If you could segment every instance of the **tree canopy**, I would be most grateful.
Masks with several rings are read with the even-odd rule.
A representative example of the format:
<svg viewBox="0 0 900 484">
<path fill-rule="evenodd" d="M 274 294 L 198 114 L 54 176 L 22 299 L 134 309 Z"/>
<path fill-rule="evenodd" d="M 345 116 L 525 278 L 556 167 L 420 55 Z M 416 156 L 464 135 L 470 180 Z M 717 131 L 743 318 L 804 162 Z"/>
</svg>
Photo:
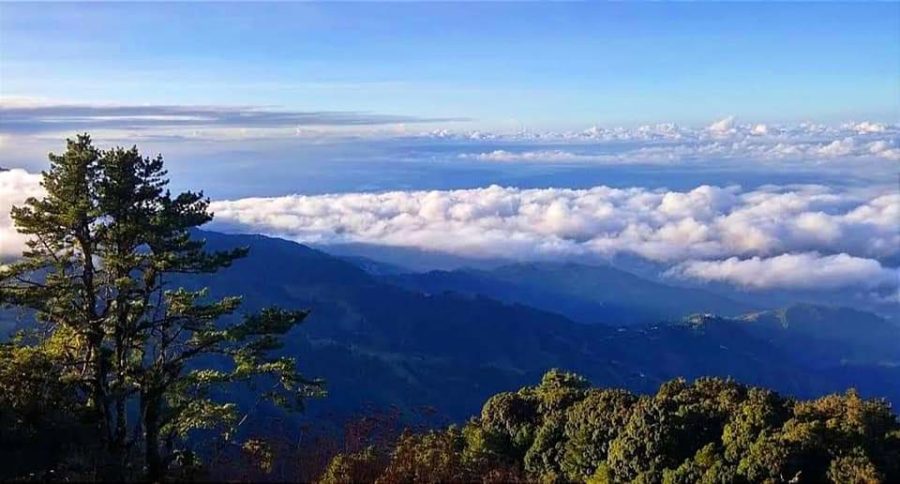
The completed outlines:
<svg viewBox="0 0 900 484">
<path fill-rule="evenodd" d="M 322 479 L 326 482 L 350 482 L 361 476 L 379 482 L 503 481 L 716 483 L 749 482 L 896 482 L 900 477 L 900 422 L 886 401 L 864 400 L 853 390 L 808 401 L 793 400 L 771 391 L 717 378 L 704 378 L 691 383 L 678 379 L 663 384 L 655 395 L 636 395 L 620 389 L 592 388 L 578 375 L 552 370 L 537 385 L 495 395 L 486 402 L 480 416 L 459 427 L 404 436 L 391 448 L 335 457 Z"/>
</svg>

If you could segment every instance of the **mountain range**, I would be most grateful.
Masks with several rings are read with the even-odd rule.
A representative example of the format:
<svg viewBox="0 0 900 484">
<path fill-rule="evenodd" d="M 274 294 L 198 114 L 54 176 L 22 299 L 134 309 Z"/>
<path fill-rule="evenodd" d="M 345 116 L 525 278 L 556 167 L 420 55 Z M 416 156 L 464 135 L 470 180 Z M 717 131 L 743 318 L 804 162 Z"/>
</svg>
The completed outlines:
<svg viewBox="0 0 900 484">
<path fill-rule="evenodd" d="M 505 302 L 523 304 L 561 314 L 577 322 L 616 325 L 630 325 L 654 323 L 674 318 L 679 319 L 694 313 L 710 313 L 733 316 L 752 311 L 753 306 L 699 289 L 670 286 L 651 281 L 610 266 L 594 266 L 572 263 L 545 263 L 508 264 L 491 270 L 460 269 L 453 271 L 432 271 L 425 273 L 401 274 L 385 277 L 388 281 L 404 287 L 429 293 L 453 292 L 469 295 L 483 295 Z"/>
<path fill-rule="evenodd" d="M 700 289 L 668 286 L 610 267 L 565 263 L 514 264 L 491 268 L 409 273 L 399 266 L 359 257 L 336 256 L 290 241 L 262 236 L 197 232 L 211 250 L 248 246 L 251 255 L 215 275 L 181 280 L 188 287 L 210 286 L 211 296 L 244 295 L 243 311 L 251 312 L 270 305 L 312 310 L 307 322 L 289 333 L 283 352 L 297 357 L 299 368 L 308 376 L 325 378 L 329 396 L 309 402 L 307 416 L 350 415 L 370 408 L 433 409 L 440 417 L 457 421 L 477 412 L 486 397 L 534 382 L 549 368 L 560 368 L 584 375 L 595 385 L 652 393 L 661 383 L 676 377 L 723 376 L 805 398 L 854 386 L 867 396 L 880 396 L 900 404 L 900 328 L 876 315 L 852 309 L 810 305 L 773 309 L 752 307 Z M 14 318 L 7 312 L 6 330 Z"/>
<path fill-rule="evenodd" d="M 473 414 L 486 396 L 532 382 L 549 368 L 557 367 L 583 374 L 595 384 L 648 392 L 672 377 L 726 376 L 805 397 L 856 386 L 865 394 L 900 401 L 899 328 L 873 314 L 842 308 L 803 305 L 741 314 L 750 308 L 704 291 L 664 286 L 612 268 L 566 264 L 523 264 L 492 269 L 406 274 L 380 267 L 381 275 L 371 274 L 371 261 L 342 259 L 293 242 L 256 235 L 226 235 L 204 231 L 210 249 L 250 246 L 250 256 L 200 284 L 209 284 L 216 295 L 243 294 L 248 311 L 272 304 L 312 310 L 309 320 L 291 336 L 286 351 L 298 355 L 301 369 L 328 382 L 329 397 L 311 404 L 310 411 L 353 412 L 366 405 L 412 408 L 428 406 L 454 420 Z M 689 312 L 720 313 L 716 316 L 684 317 Z"/>
</svg>

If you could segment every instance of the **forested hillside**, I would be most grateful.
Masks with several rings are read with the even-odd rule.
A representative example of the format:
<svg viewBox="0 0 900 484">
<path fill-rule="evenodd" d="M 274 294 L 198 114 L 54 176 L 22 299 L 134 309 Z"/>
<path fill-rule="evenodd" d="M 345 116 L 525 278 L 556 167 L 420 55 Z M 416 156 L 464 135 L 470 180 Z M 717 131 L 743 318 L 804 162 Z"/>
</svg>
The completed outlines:
<svg viewBox="0 0 900 484">
<path fill-rule="evenodd" d="M 682 321 L 673 316 L 670 321 L 624 327 L 599 324 L 579 324 L 555 312 L 495 299 L 476 292 L 429 292 L 393 285 L 390 280 L 370 275 L 355 265 L 294 242 L 256 235 L 229 235 L 210 232 L 198 232 L 212 250 L 248 246 L 251 254 L 213 277 L 200 279 L 197 285 L 210 285 L 213 295 L 243 294 L 247 309 L 274 305 L 312 309 L 306 324 L 286 339 L 287 351 L 300 356 L 302 369 L 328 380 L 329 399 L 310 403 L 309 411 L 355 412 L 369 404 L 382 407 L 394 405 L 409 409 L 432 405 L 448 418 L 460 420 L 474 412 L 484 399 L 497 392 L 526 385 L 554 366 L 578 372 L 600 385 L 626 388 L 639 392 L 653 392 L 662 383 L 675 377 L 730 376 L 744 382 L 769 387 L 792 395 L 811 397 L 855 386 L 866 396 L 878 396 L 900 401 L 898 367 L 886 363 L 900 359 L 892 342 L 900 338 L 900 329 L 868 313 L 825 308 L 783 311 L 784 325 L 756 324 L 765 313 L 746 318 L 704 318 Z M 863 337 L 869 346 L 830 336 L 833 326 L 852 333 L 858 327 L 880 328 L 880 338 Z M 879 358 L 844 358 L 850 353 L 867 353 Z"/>
<path fill-rule="evenodd" d="M 591 387 L 583 377 L 554 370 L 545 374 L 538 385 L 493 395 L 484 405 L 480 415 L 461 425 L 424 433 L 406 433 L 392 446 L 369 446 L 359 452 L 335 456 L 324 474 L 322 482 L 567 482 L 662 482 L 667 483 L 730 482 L 896 482 L 900 477 L 900 421 L 884 400 L 864 400 L 854 390 L 806 401 L 787 398 L 768 389 L 743 385 L 730 380 L 706 378 L 690 383 L 680 379 L 664 383 L 654 395 L 639 395 L 620 389 Z"/>
</svg>

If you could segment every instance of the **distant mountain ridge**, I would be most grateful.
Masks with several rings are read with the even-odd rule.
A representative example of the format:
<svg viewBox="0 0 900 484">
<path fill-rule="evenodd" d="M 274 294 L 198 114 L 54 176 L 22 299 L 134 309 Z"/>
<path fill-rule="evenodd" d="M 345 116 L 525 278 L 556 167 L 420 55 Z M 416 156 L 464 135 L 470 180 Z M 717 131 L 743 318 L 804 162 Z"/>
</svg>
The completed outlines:
<svg viewBox="0 0 900 484">
<path fill-rule="evenodd" d="M 508 302 L 524 304 L 562 314 L 577 322 L 616 325 L 648 324 L 669 319 L 679 319 L 694 313 L 705 312 L 734 316 L 754 310 L 752 306 L 700 289 L 671 286 L 651 281 L 610 266 L 543 262 L 505 265 L 492 270 L 463 269 L 451 271 L 433 271 L 425 273 L 388 275 L 385 279 L 397 285 L 430 293 L 453 292 L 470 295 L 479 294 Z"/>
<path fill-rule="evenodd" d="M 649 391 L 672 377 L 730 376 L 748 383 L 770 386 L 791 394 L 810 396 L 841 389 L 858 382 L 864 394 L 886 396 L 900 403 L 900 379 L 892 382 L 892 369 L 872 366 L 841 367 L 838 360 L 812 366 L 797 354 L 809 348 L 775 344 L 769 334 L 758 334 L 748 324 L 727 324 L 698 328 L 683 324 L 656 324 L 619 328 L 601 324 L 581 324 L 556 313 L 513 302 L 505 302 L 477 293 L 429 293 L 393 284 L 391 277 L 373 276 L 352 263 L 295 243 L 256 235 L 227 235 L 205 232 L 210 249 L 248 245 L 252 254 L 207 282 L 217 294 L 244 294 L 248 310 L 272 304 L 313 309 L 309 321 L 291 339 L 287 350 L 298 355 L 301 367 L 307 374 L 324 377 L 329 383 L 329 397 L 311 408 L 350 412 L 364 405 L 432 406 L 449 416 L 462 418 L 472 413 L 486 396 L 527 383 L 553 366 L 579 372 L 598 385 L 625 387 L 637 391 Z"/>
<path fill-rule="evenodd" d="M 843 365 L 863 365 L 900 366 L 900 327 L 874 314 L 845 307 L 829 307 L 806 304 L 796 304 L 786 308 L 752 313 L 735 318 L 716 318 L 718 323 L 737 324 L 753 335 L 783 349 L 802 348 L 796 357 L 812 367 L 828 367 L 837 362 Z"/>
</svg>

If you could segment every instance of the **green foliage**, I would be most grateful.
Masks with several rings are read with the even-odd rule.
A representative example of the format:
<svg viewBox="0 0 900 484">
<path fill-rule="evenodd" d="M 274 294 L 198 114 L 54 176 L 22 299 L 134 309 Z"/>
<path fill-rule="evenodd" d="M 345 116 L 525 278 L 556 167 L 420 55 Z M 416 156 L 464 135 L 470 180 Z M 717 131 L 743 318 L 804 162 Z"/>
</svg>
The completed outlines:
<svg viewBox="0 0 900 484">
<path fill-rule="evenodd" d="M 544 375 L 539 386 L 524 388 L 515 393 L 501 393 L 488 400 L 482 411 L 481 425 L 484 430 L 487 448 L 494 454 L 512 462 L 529 461 L 536 469 L 545 467 L 543 452 L 528 453 L 538 438 L 542 447 L 555 448 L 557 452 L 563 451 L 559 444 L 563 433 L 564 413 L 569 407 L 583 398 L 589 383 L 580 376 L 555 370 L 551 370 Z"/>
<path fill-rule="evenodd" d="M 194 429 L 221 429 L 226 435 L 239 420 L 237 405 L 221 400 L 224 386 L 240 382 L 266 386 L 262 396 L 279 405 L 298 409 L 304 398 L 320 392 L 320 382 L 303 378 L 297 373 L 294 360 L 276 355 L 284 335 L 306 317 L 307 312 L 267 309 L 258 314 L 238 315 L 240 297 L 210 298 L 206 290 L 189 290 L 177 286 L 184 275 L 211 274 L 248 254 L 244 248 L 213 252 L 204 251 L 204 241 L 191 238 L 191 231 L 213 219 L 202 192 L 169 193 L 162 157 L 142 157 L 136 147 L 97 150 L 86 134 L 69 141 L 64 155 L 50 155 L 50 169 L 42 174 L 46 197 L 28 199 L 23 206 L 13 208 L 11 214 L 18 231 L 28 236 L 27 248 L 20 261 L 0 267 L 0 304 L 34 311 L 41 328 L 30 340 L 20 339 L 1 355 L 0 367 L 37 371 L 51 364 L 64 390 L 53 384 L 31 391 L 10 387 L 13 411 L 26 416 L 29 406 L 76 407 L 108 457 L 96 476 L 116 480 L 135 476 L 143 465 L 149 478 L 158 479 L 185 454 L 179 448 Z M 17 385 L 12 375 L 0 374 L 0 386 Z M 137 458 L 135 449 L 143 449 L 143 459 Z M 138 415 L 140 426 L 128 422 Z"/>
<path fill-rule="evenodd" d="M 537 433 L 534 441 L 526 453 L 524 460 L 524 468 L 528 474 L 543 476 L 544 480 L 555 481 L 562 480 L 562 472 L 560 468 L 561 456 L 564 451 L 565 421 L 564 414 L 555 414 L 547 417 Z"/>
<path fill-rule="evenodd" d="M 720 458 L 720 452 L 715 443 L 709 443 L 698 451 L 692 459 L 684 461 L 677 469 L 664 469 L 662 480 L 664 484 L 690 484 L 694 483 L 713 484 L 728 484 L 737 481 L 736 468 Z"/>
<path fill-rule="evenodd" d="M 595 474 L 597 469 L 605 463 L 610 442 L 616 437 L 618 430 L 624 426 L 637 399 L 634 395 L 624 390 L 604 389 L 600 390 L 591 390 L 584 399 L 568 411 L 565 428 L 565 449 L 561 464 L 563 471 L 570 480 L 584 480 Z"/>
<path fill-rule="evenodd" d="M 735 482 L 894 482 L 898 479 L 897 464 L 900 453 L 900 421 L 885 401 L 861 399 L 854 391 L 807 401 L 792 401 L 765 389 L 744 386 L 730 380 L 704 378 L 691 383 L 678 379 L 663 384 L 655 395 L 639 396 L 617 389 L 590 389 L 584 379 L 555 370 L 547 373 L 539 385 L 497 395 L 487 401 L 479 418 L 471 420 L 464 427 L 419 434 L 405 434 L 391 451 L 389 463 L 374 481 L 383 482 L 522 480 L 548 482 L 730 483 Z M 351 455 L 336 457 L 331 466 L 341 469 L 359 458 Z"/>
<path fill-rule="evenodd" d="M 828 472 L 828 479 L 833 482 L 860 483 L 876 483 L 885 481 L 884 474 L 875 466 L 862 449 L 856 448 L 848 454 L 835 458 L 830 464 Z"/>
<path fill-rule="evenodd" d="M 495 454 L 517 462 L 522 459 L 533 441 L 540 423 L 539 402 L 529 389 L 524 389 L 517 393 L 500 393 L 490 398 L 484 406 L 481 416 L 481 424 L 484 431 L 488 449 Z"/>
<path fill-rule="evenodd" d="M 72 479 L 83 477 L 90 466 L 85 454 L 96 449 L 96 443 L 90 434 L 90 428 L 83 423 L 84 413 L 79 403 L 78 391 L 65 376 L 65 370 L 53 347 L 54 341 L 44 341 L 40 346 L 24 345 L 24 335 L 20 335 L 10 343 L 0 345 L 0 453 L 3 457 L 3 464 L 0 468 L 0 481 L 30 475 L 40 479 L 49 479 L 64 475 Z"/>
<path fill-rule="evenodd" d="M 771 391 L 757 388 L 750 388 L 745 399 L 732 411 L 728 422 L 723 429 L 722 440 L 724 447 L 724 457 L 730 462 L 739 462 L 742 456 L 747 455 L 756 440 L 761 434 L 774 432 L 781 422 L 786 421 L 791 410 L 790 403 Z"/>
<path fill-rule="evenodd" d="M 407 433 L 401 436 L 391 456 L 390 461 L 382 476 L 377 480 L 387 482 L 467 482 L 472 480 L 473 474 L 465 455 L 465 439 L 461 431 L 456 427 L 450 427 L 446 431 L 425 433 L 420 435 Z"/>
<path fill-rule="evenodd" d="M 386 459 L 378 455 L 374 447 L 370 446 L 360 452 L 338 455 L 331 460 L 319 482 L 323 484 L 348 484 L 364 482 L 374 482 L 384 470 L 387 464 Z"/>
<path fill-rule="evenodd" d="M 259 470 L 266 474 L 271 473 L 274 465 L 274 454 L 270 446 L 265 441 L 257 439 L 249 439 L 242 444 L 241 449 L 244 454 L 251 459 L 251 460 Z"/>
<path fill-rule="evenodd" d="M 539 475 L 548 481 L 558 481 L 564 478 L 561 464 L 566 442 L 565 436 L 566 412 L 575 404 L 583 400 L 590 385 L 588 381 L 579 375 L 552 369 L 544 375 L 540 384 L 533 391 L 538 400 L 538 410 L 542 416 L 541 423 L 529 448 L 524 457 L 525 471 L 531 475 Z"/>
</svg>

